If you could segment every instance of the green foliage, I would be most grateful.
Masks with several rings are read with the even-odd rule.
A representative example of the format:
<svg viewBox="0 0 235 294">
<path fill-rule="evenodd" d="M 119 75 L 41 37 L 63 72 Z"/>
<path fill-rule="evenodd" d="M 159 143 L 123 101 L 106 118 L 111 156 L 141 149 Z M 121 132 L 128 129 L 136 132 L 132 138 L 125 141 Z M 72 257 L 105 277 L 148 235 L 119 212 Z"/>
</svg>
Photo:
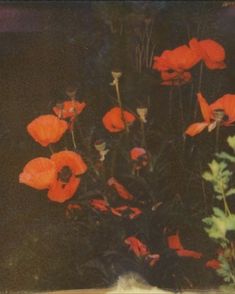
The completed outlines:
<svg viewBox="0 0 235 294">
<path fill-rule="evenodd" d="M 214 207 L 213 210 L 213 215 L 209 217 L 203 219 L 203 221 L 208 227 L 205 229 L 209 236 L 209 237 L 214 239 L 218 242 L 224 247 L 229 241 L 226 237 L 226 232 L 228 231 L 235 230 L 235 214 L 226 215 L 220 208 Z"/>
<path fill-rule="evenodd" d="M 235 189 L 232 185 L 233 172 L 231 170 L 230 166 L 235 163 L 235 156 L 225 152 L 220 152 L 222 153 L 216 154 L 217 160 L 214 159 L 209 165 L 210 170 L 203 173 L 202 177 L 208 182 L 212 184 L 216 200 L 223 200 L 224 211 L 219 207 L 213 207 L 213 213 L 211 216 L 207 217 L 202 220 L 205 224 L 205 230 L 210 238 L 212 239 L 223 248 L 223 253 L 219 255 L 218 260 L 220 262 L 220 266 L 217 270 L 218 275 L 223 278 L 224 282 L 230 283 L 230 286 L 234 288 L 235 276 L 235 267 L 234 240 L 228 237 L 235 232 L 235 214 L 231 212 L 227 201 L 227 197 L 235 194 Z M 229 146 L 235 151 L 235 136 L 229 136 L 227 140 Z"/>
</svg>

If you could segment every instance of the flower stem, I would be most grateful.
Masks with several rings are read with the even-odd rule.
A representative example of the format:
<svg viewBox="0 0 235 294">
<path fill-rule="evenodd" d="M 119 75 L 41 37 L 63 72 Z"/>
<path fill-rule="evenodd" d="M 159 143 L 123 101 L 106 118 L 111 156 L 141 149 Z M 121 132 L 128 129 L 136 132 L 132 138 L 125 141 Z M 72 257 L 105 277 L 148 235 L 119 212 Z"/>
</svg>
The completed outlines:
<svg viewBox="0 0 235 294">
<path fill-rule="evenodd" d="M 51 144 L 48 145 L 48 146 L 51 153 L 52 155 L 54 152 L 53 148 Z"/>
<path fill-rule="evenodd" d="M 217 123 L 216 130 L 216 139 L 215 148 L 215 152 L 218 152 L 219 150 L 219 141 L 220 127 L 220 123 Z"/>
<path fill-rule="evenodd" d="M 126 123 L 123 109 L 122 104 L 120 93 L 119 86 L 119 79 L 115 79 L 115 85 L 117 97 L 117 99 L 121 112 L 121 117 L 124 124 L 125 130 L 127 134 L 129 131 L 128 127 Z"/>
<path fill-rule="evenodd" d="M 75 140 L 75 136 L 73 128 L 72 127 L 71 133 L 73 145 L 75 150 L 77 149 L 76 141 Z"/>
</svg>

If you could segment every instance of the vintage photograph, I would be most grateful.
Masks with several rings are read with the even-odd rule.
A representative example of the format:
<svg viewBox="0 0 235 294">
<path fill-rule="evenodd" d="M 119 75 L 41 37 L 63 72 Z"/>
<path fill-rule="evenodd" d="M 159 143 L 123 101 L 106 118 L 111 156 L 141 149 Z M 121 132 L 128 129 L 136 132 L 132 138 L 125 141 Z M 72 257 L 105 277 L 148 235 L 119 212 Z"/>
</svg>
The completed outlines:
<svg viewBox="0 0 235 294">
<path fill-rule="evenodd" d="M 0 215 L 0 293 L 201 293 L 235 293 L 235 1 L 0 1 L 0 150 L 1 154 Z"/>
</svg>

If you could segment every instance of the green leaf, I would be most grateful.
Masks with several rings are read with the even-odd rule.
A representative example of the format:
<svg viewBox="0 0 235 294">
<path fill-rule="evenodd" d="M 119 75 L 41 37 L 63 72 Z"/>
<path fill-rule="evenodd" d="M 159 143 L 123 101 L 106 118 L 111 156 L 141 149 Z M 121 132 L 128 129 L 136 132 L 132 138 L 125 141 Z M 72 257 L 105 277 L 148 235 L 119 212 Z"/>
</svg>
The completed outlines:
<svg viewBox="0 0 235 294">
<path fill-rule="evenodd" d="M 227 138 L 227 142 L 230 147 L 234 150 L 235 150 L 235 136 L 230 136 Z"/>
</svg>

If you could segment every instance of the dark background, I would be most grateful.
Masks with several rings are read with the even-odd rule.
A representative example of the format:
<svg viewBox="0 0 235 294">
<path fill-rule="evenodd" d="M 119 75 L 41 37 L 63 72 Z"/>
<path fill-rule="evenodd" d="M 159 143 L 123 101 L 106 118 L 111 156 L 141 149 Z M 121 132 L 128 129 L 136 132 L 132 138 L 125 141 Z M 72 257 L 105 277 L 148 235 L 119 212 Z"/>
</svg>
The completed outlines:
<svg viewBox="0 0 235 294">
<path fill-rule="evenodd" d="M 91 279 L 83 280 L 83 284 L 77 278 L 76 251 L 82 249 L 77 247 L 76 234 L 70 224 L 63 220 L 64 206 L 48 202 L 45 192 L 36 191 L 18 183 L 18 176 L 26 162 L 39 155 L 48 155 L 48 151 L 35 144 L 26 132 L 26 125 L 34 118 L 41 114 L 49 113 L 57 99 L 62 97 L 65 84 L 71 81 L 79 82 L 79 96 L 93 102 L 94 109 L 102 114 L 108 102 L 109 84 L 111 80 L 110 72 L 113 67 L 120 66 L 126 75 L 124 79 L 128 85 L 125 90 L 129 98 L 149 91 L 153 97 L 158 97 L 165 91 L 159 86 L 160 76 L 148 70 L 137 77 L 130 61 L 132 43 L 135 39 L 125 38 L 121 39 L 111 32 L 106 20 L 105 8 L 115 12 L 117 8 L 122 9 L 124 15 L 130 13 L 136 14 L 143 13 L 154 15 L 157 24 L 156 35 L 158 42 L 155 54 L 159 55 L 166 48 L 170 49 L 187 42 L 193 36 L 206 38 L 210 37 L 217 40 L 226 47 L 228 67 L 223 77 L 224 82 L 218 90 L 223 95 L 225 87 L 227 93 L 235 91 L 235 40 L 235 7 L 222 7 L 220 1 L 186 1 L 120 2 L 99 2 L 85 1 L 69 2 L 22 2 L 0 2 L 0 163 L 1 178 L 0 191 L 0 236 L 1 240 L 0 261 L 0 288 L 5 289 L 55 289 L 100 286 L 91 283 Z M 199 31 L 199 35 L 196 34 L 198 23 L 192 18 L 197 15 L 211 31 Z M 93 111 L 87 114 L 94 124 Z M 207 99 L 214 99 L 211 93 Z M 209 86 L 203 83 L 204 90 Z"/>
</svg>

